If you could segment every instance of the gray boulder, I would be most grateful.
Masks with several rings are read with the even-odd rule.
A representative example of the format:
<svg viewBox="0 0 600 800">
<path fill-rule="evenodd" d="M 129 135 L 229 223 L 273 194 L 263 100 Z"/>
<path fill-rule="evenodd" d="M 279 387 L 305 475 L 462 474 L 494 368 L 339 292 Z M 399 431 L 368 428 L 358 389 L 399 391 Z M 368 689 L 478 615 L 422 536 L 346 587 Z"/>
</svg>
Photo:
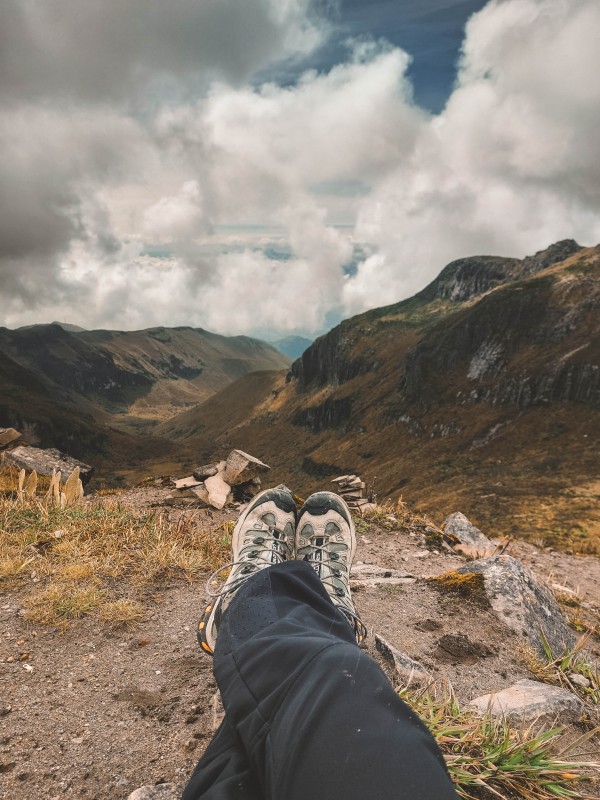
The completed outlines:
<svg viewBox="0 0 600 800">
<path fill-rule="evenodd" d="M 457 512 L 447 517 L 444 523 L 444 532 L 459 540 L 459 544 L 455 545 L 455 549 L 475 558 L 492 556 L 496 549 L 495 545 L 482 532 L 482 531 L 472 524 L 464 514 Z"/>
<path fill-rule="evenodd" d="M 485 593 L 492 609 L 500 620 L 515 634 L 528 643 L 537 654 L 544 656 L 543 638 L 544 636 L 555 656 L 574 644 L 575 638 L 551 592 L 543 583 L 537 581 L 532 574 L 519 560 L 507 555 L 501 555 L 475 561 L 458 569 L 459 574 L 478 573 L 483 576 Z"/>
<path fill-rule="evenodd" d="M 496 693 L 484 695 L 471 701 L 470 705 L 482 714 L 489 712 L 493 717 L 506 717 L 510 722 L 527 723 L 537 720 L 552 724 L 558 719 L 562 722 L 577 720 L 584 710 L 584 704 L 578 697 L 566 689 L 527 679 L 523 679 L 514 685 Z"/>
</svg>

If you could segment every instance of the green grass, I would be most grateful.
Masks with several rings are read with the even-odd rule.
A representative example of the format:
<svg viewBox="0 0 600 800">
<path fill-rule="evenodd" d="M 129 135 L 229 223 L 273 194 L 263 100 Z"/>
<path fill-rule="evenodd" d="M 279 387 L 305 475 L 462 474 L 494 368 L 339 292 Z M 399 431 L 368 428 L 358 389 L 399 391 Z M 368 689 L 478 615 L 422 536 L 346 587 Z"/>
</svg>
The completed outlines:
<svg viewBox="0 0 600 800">
<path fill-rule="evenodd" d="M 581 747 L 599 731 L 590 731 L 561 752 L 560 745 L 563 729 L 559 728 L 535 731 L 531 728 L 524 731 L 513 728 L 505 719 L 495 719 L 488 715 L 482 716 L 471 709 L 461 708 L 449 684 L 439 688 L 429 688 L 418 690 L 407 688 L 400 691 L 401 698 L 419 714 L 435 738 L 443 753 L 448 770 L 460 797 L 470 800 L 491 800 L 498 797 L 507 800 L 555 800 L 559 798 L 587 798 L 582 782 L 591 777 L 600 767 L 597 763 L 564 758 L 568 752 Z"/>
<path fill-rule="evenodd" d="M 585 648 L 591 636 L 591 631 L 581 637 L 573 647 L 564 649 L 558 656 L 554 655 L 545 636 L 541 634 L 542 645 L 544 650 L 545 659 L 543 660 L 530 650 L 525 650 L 525 658 L 528 669 L 539 680 L 546 683 L 562 686 L 595 705 L 600 704 L 600 671 L 585 653 Z M 573 675 L 580 675 L 588 680 L 589 686 L 581 686 L 573 681 Z"/>
</svg>

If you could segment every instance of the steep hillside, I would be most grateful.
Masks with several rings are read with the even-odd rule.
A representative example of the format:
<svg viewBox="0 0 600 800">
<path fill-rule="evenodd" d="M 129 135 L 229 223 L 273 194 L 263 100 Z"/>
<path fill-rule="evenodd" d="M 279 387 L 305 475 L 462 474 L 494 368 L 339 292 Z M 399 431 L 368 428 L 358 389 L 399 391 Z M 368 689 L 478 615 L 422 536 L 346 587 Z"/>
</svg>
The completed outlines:
<svg viewBox="0 0 600 800">
<path fill-rule="evenodd" d="M 82 340 L 95 345 L 111 355 L 116 365 L 130 373 L 148 378 L 151 382 L 151 390 L 139 394 L 129 409 L 131 415 L 146 418 L 166 418 L 182 407 L 191 406 L 203 401 L 236 379 L 257 370 L 286 368 L 290 360 L 266 342 L 243 336 L 226 337 L 203 330 L 186 327 L 172 328 L 159 327 L 142 331 L 94 331 L 78 334 Z"/>
<path fill-rule="evenodd" d="M 201 329 L 183 328 L 157 328 L 132 332 L 67 330 L 62 324 L 32 326 L 14 331 L 0 327 L 0 351 L 25 368 L 59 387 L 76 393 L 109 411 L 127 415 L 121 423 L 127 425 L 135 418 L 154 419 L 165 418 L 183 408 L 201 402 L 238 377 L 258 369 L 282 369 L 290 363 L 288 359 L 266 343 L 246 337 L 223 337 Z"/>
<path fill-rule="evenodd" d="M 10 330 L 0 327 L 0 426 L 12 426 L 23 432 L 28 443 L 48 447 L 56 447 L 96 465 L 98 480 L 110 480 L 133 472 L 146 475 L 148 462 L 161 473 L 175 471 L 190 458 L 185 444 L 163 440 L 152 431 L 153 423 L 204 400 L 237 378 L 258 369 L 288 367 L 289 360 L 266 343 L 246 337 L 222 337 L 200 329 L 182 328 L 172 329 L 160 328 L 131 332 L 67 330 L 61 323 Z"/>
<path fill-rule="evenodd" d="M 452 262 L 425 290 L 409 300 L 353 317 L 316 341 L 293 365 L 288 377 L 257 376 L 245 413 L 242 402 L 248 387 L 240 381 L 184 417 L 170 421 L 168 435 L 180 437 L 204 455 L 232 442 L 249 449 L 276 467 L 276 475 L 305 492 L 338 473 L 350 471 L 364 476 L 380 497 L 403 494 L 411 501 L 446 514 L 461 507 L 487 529 L 583 548 L 600 547 L 600 449 L 598 445 L 600 394 L 600 248 L 582 248 L 568 240 L 524 260 L 478 257 Z M 235 409 L 228 425 L 226 411 L 230 403 Z"/>
<path fill-rule="evenodd" d="M 92 463 L 99 468 L 100 480 L 104 480 L 116 467 L 121 468 L 154 458 L 157 451 L 161 452 L 166 460 L 180 457 L 181 448 L 165 440 L 145 438 L 117 431 L 111 426 L 112 416 L 93 403 L 67 389 L 59 387 L 42 376 L 27 369 L 0 351 L 0 425 L 12 426 L 22 432 L 27 443 L 44 447 L 56 447 L 76 457 Z"/>
</svg>

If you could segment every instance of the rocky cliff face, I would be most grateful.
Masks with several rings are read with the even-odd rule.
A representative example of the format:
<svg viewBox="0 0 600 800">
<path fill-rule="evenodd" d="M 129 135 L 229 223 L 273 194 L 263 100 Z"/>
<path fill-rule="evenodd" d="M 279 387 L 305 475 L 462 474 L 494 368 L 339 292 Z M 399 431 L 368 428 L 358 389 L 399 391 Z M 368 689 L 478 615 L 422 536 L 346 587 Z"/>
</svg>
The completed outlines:
<svg viewBox="0 0 600 800">
<path fill-rule="evenodd" d="M 291 366 L 291 377 L 295 379 L 300 390 L 327 385 L 337 386 L 366 371 L 369 366 L 364 360 L 353 355 L 353 349 L 354 339 L 351 326 L 341 323 L 329 333 L 316 340 Z"/>
<path fill-rule="evenodd" d="M 573 240 L 563 240 L 552 245 L 548 248 L 522 260 L 517 259 L 485 256 L 478 256 L 462 259 L 452 262 L 444 268 L 438 277 L 416 296 L 429 301 L 440 299 L 445 299 L 457 302 L 462 302 L 479 296 L 501 285 L 533 274 L 565 260 L 583 249 Z"/>
<path fill-rule="evenodd" d="M 408 354 L 402 384 L 403 392 L 408 400 L 427 405 L 455 399 L 463 403 L 485 401 L 495 404 L 512 404 L 521 409 L 554 402 L 580 402 L 600 406 L 600 347 L 597 328 L 597 316 L 600 305 L 600 284 L 594 278 L 558 273 L 548 274 L 504 286 L 485 296 L 474 306 L 464 309 L 432 327 Z"/>
<path fill-rule="evenodd" d="M 378 361 L 376 341 L 367 353 L 356 344 L 365 337 L 365 319 L 387 319 L 401 313 L 406 326 L 421 328 L 421 339 L 408 353 L 402 370 L 401 387 L 406 400 L 424 405 L 458 390 L 463 399 L 515 404 L 522 408 L 538 403 L 557 401 L 598 402 L 597 338 L 594 334 L 594 318 L 599 302 L 598 279 L 590 277 L 576 281 L 553 275 L 534 276 L 580 253 L 584 249 L 572 240 L 565 240 L 522 260 L 483 256 L 463 259 L 450 263 L 431 284 L 411 300 L 346 321 L 318 340 L 292 365 L 291 374 L 301 392 L 325 386 L 337 387 L 374 369 Z M 444 312 L 436 315 L 425 313 L 438 301 L 450 301 Z M 323 411 L 321 424 L 325 425 L 329 411 Z M 466 384 L 459 390 L 453 384 L 458 380 Z M 399 324 L 396 334 L 400 338 L 404 332 Z M 445 380 L 455 371 L 454 381 Z M 366 331 L 371 336 L 374 330 L 367 326 Z M 479 297 L 479 302 L 464 304 Z"/>
</svg>

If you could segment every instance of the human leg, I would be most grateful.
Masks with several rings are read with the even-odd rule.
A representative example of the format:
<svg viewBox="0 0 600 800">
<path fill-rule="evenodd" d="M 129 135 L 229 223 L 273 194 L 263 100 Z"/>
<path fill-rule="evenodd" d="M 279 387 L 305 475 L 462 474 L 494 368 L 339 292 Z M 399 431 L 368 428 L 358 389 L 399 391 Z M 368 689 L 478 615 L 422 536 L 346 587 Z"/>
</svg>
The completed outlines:
<svg viewBox="0 0 600 800">
<path fill-rule="evenodd" d="M 213 738 L 185 788 L 181 800 L 244 800 L 264 800 L 260 786 L 249 764 L 244 747 L 235 729 L 226 717 Z"/>
<path fill-rule="evenodd" d="M 253 577 L 238 593 L 224 618 L 215 655 L 215 671 L 227 716 L 237 731 L 266 800 L 319 798 L 357 800 L 364 798 L 406 800 L 454 800 L 456 796 L 437 746 L 417 716 L 401 701 L 379 666 L 356 645 L 353 633 L 342 613 L 335 608 L 311 566 L 300 562 L 291 562 L 270 568 Z M 258 628 L 257 617 L 265 624 Z"/>
<path fill-rule="evenodd" d="M 233 759 L 265 800 L 320 798 L 352 800 L 365 797 L 419 800 L 450 800 L 456 797 L 437 746 L 416 715 L 400 700 L 378 665 L 356 646 L 355 638 L 362 635 L 347 585 L 354 547 L 343 520 L 345 511 L 338 501 L 315 495 L 316 501 L 307 503 L 298 525 L 297 554 L 306 561 L 281 563 L 252 574 L 236 591 L 220 623 L 214 666 L 229 726 L 235 731 Z M 210 747 L 195 773 L 196 788 L 212 787 L 211 778 L 216 775 L 217 785 L 236 791 L 236 783 L 218 782 L 228 767 L 210 755 Z M 244 795 L 194 794 L 189 786 L 183 798 L 245 798 Z M 228 750 L 213 748 L 219 757 Z"/>
</svg>

